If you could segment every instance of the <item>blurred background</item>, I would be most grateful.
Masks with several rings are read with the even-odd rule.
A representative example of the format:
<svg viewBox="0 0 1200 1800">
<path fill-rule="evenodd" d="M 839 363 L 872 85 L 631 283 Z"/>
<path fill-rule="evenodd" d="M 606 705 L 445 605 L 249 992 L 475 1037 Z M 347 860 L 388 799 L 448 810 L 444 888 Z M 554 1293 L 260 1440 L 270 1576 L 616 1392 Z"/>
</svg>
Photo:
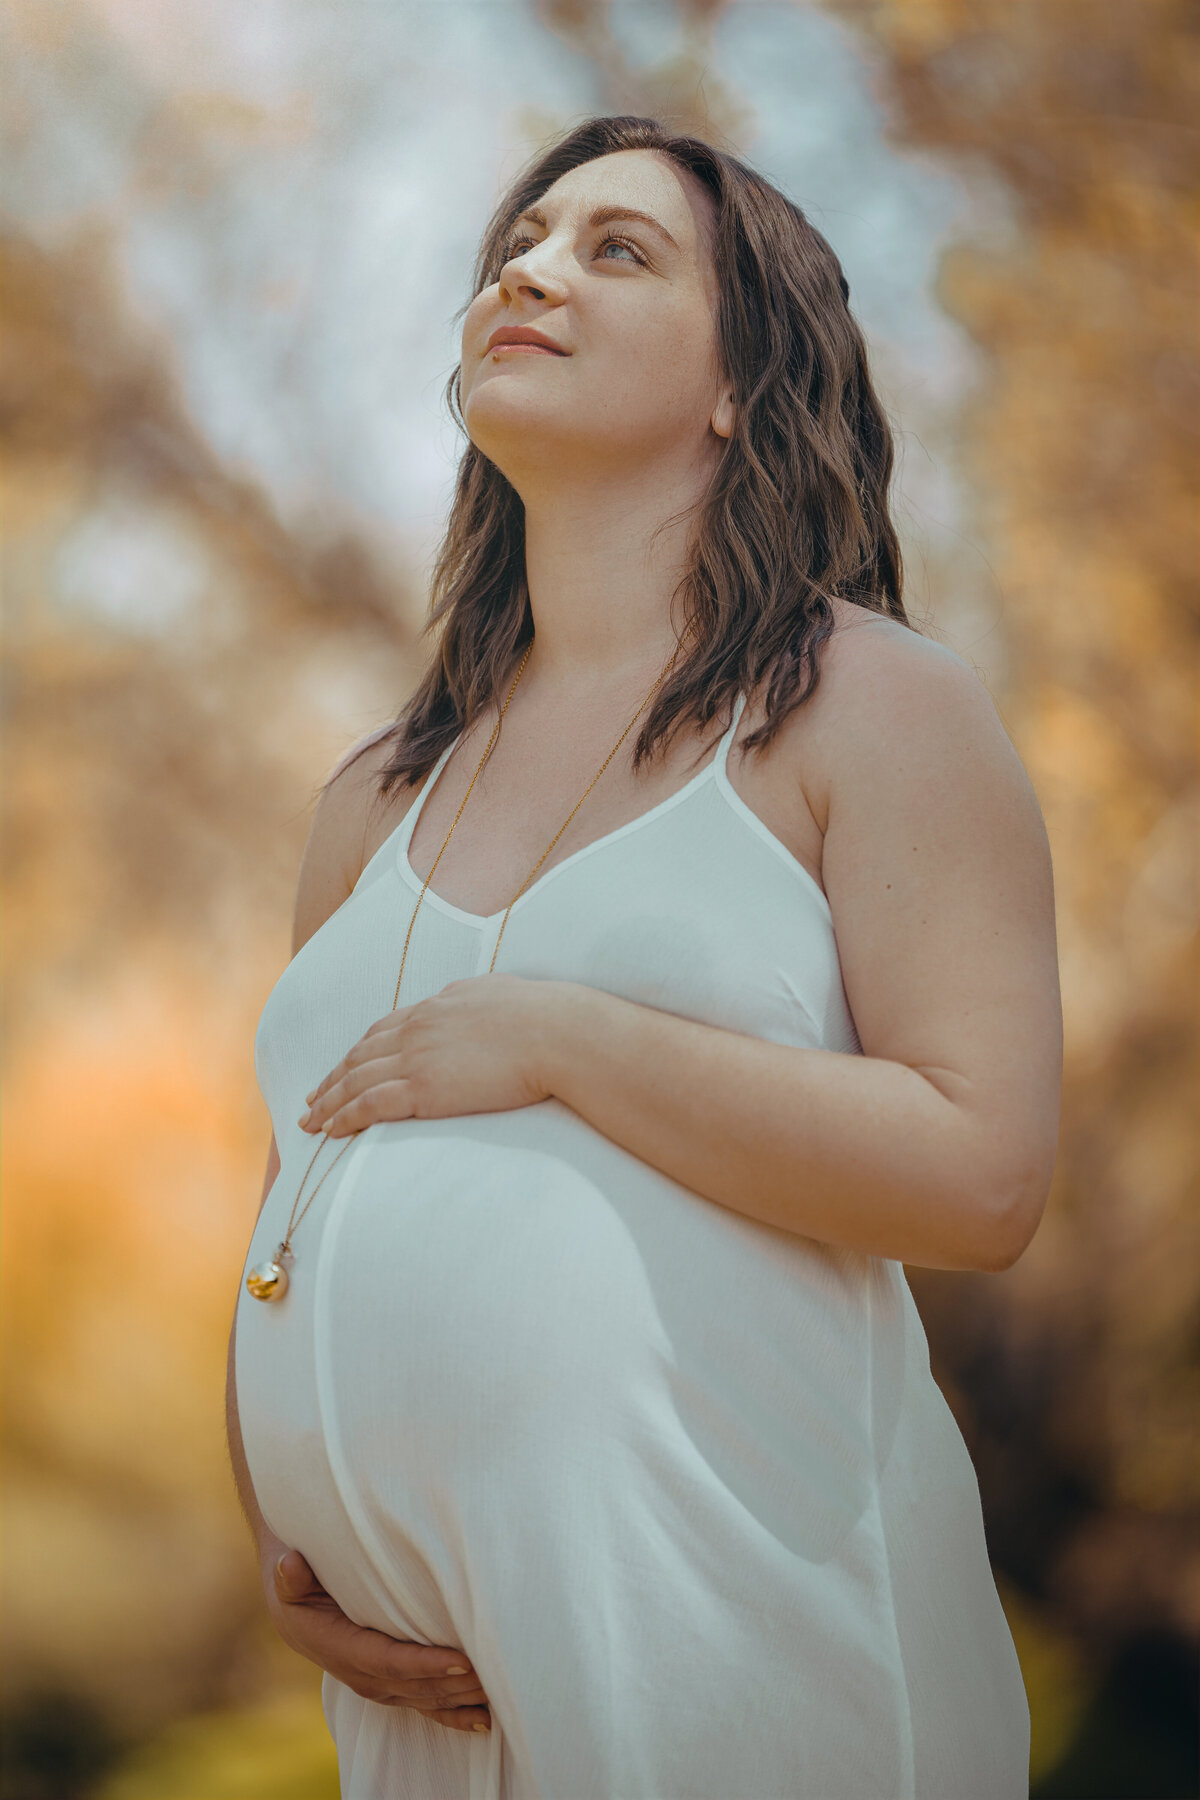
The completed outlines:
<svg viewBox="0 0 1200 1800">
<path fill-rule="evenodd" d="M 983 677 L 1038 791 L 1054 853 L 1066 1029 L 1061 1151 L 1045 1222 L 1020 1263 L 998 1276 L 909 1270 L 940 1381 L 978 1470 L 992 1560 L 1031 1696 L 1034 1799 L 1196 1795 L 1196 1652 L 1200 1637 L 1200 1246 L 1195 1197 L 1197 364 L 1195 235 L 1200 25 L 1182 0 L 290 0 L 4 0 L 1 424 L 5 521 L 3 1800 L 332 1800 L 337 1782 L 313 1670 L 273 1640 L 228 1469 L 222 1418 L 225 1341 L 270 1139 L 251 1054 L 257 1014 L 289 954 L 294 877 L 318 786 L 350 742 L 399 711 L 422 665 L 427 581 L 462 441 L 441 404 L 478 237 L 504 184 L 539 145 L 593 112 L 639 112 L 717 135 L 807 210 L 841 256 L 900 446 L 897 498 L 913 616 Z"/>
</svg>

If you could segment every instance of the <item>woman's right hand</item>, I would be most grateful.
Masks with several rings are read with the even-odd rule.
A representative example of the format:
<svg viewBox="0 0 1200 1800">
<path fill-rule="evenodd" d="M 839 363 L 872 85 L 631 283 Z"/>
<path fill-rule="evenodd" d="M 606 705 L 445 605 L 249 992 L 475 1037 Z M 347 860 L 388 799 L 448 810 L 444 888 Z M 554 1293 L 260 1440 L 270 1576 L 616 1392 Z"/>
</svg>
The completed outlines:
<svg viewBox="0 0 1200 1800">
<path fill-rule="evenodd" d="M 354 1624 L 322 1587 L 300 1551 L 273 1546 L 263 1559 L 264 1588 L 272 1623 L 289 1646 L 362 1697 L 382 1705 L 408 1706 L 450 1729 L 490 1730 L 491 1716 L 487 1698 L 465 1652 L 393 1638 L 383 1632 Z M 450 1667 L 464 1671 L 449 1675 Z"/>
</svg>

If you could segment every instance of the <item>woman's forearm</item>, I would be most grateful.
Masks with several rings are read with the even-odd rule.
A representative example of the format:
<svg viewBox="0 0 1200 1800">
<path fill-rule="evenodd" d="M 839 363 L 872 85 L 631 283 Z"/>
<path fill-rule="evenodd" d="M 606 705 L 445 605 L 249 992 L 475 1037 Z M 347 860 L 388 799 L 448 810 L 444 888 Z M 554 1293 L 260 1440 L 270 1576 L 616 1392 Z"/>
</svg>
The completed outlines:
<svg viewBox="0 0 1200 1800">
<path fill-rule="evenodd" d="M 915 1069 L 885 1059 L 782 1045 L 701 1024 L 579 984 L 559 983 L 546 1015 L 541 1078 L 547 1090 L 612 1140 L 697 1193 L 748 1217 L 831 1244 L 930 1268 L 992 1270 L 1007 1267 L 1020 1252 L 1020 1219 L 990 1171 L 986 1133 L 971 1115 Z"/>
</svg>

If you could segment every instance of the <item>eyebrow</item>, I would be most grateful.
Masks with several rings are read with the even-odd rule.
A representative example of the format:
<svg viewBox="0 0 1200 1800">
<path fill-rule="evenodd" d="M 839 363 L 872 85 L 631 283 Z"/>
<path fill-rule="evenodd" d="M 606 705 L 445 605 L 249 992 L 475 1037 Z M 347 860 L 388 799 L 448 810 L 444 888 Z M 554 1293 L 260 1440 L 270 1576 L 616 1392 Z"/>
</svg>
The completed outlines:
<svg viewBox="0 0 1200 1800">
<path fill-rule="evenodd" d="M 664 225 L 650 214 L 628 206 L 609 204 L 597 208 L 590 215 L 587 222 L 591 228 L 617 220 L 635 220 L 654 228 L 676 251 L 680 248 L 677 242 Z M 547 220 L 538 207 L 530 207 L 524 211 L 514 223 L 527 220 L 547 229 Z"/>
</svg>

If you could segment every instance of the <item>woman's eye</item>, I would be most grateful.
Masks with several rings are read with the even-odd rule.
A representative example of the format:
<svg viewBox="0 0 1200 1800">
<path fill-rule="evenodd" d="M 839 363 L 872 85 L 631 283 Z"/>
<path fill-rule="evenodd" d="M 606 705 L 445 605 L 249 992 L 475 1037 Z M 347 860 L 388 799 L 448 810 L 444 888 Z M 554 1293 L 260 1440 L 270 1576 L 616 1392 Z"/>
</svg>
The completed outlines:
<svg viewBox="0 0 1200 1800">
<path fill-rule="evenodd" d="M 629 240 L 615 233 L 607 233 L 598 246 L 598 253 L 604 251 L 611 245 L 617 245 L 627 250 L 636 261 L 644 264 L 644 259 L 636 245 Z M 530 244 L 534 241 L 527 236 L 516 236 L 508 241 L 501 249 L 501 262 L 503 267 L 519 253 L 519 246 Z"/>
<path fill-rule="evenodd" d="M 601 242 L 600 249 L 605 249 L 611 245 L 617 245 L 629 251 L 638 262 L 644 262 L 643 258 L 635 245 L 627 239 L 615 233 L 608 233 Z"/>
</svg>

